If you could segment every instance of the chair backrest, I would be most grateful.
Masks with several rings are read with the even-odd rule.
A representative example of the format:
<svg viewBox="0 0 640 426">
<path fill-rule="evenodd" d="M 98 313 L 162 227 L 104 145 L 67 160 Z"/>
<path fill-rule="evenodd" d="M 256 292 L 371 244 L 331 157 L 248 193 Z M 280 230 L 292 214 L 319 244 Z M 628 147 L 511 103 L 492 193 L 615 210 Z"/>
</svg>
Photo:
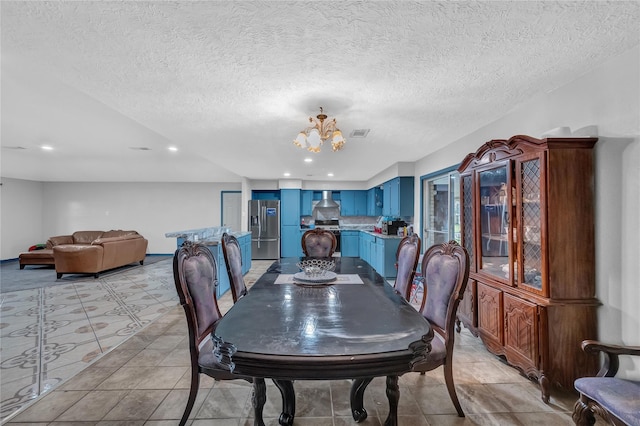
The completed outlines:
<svg viewBox="0 0 640 426">
<path fill-rule="evenodd" d="M 302 248 L 305 256 L 310 257 L 331 257 L 335 251 L 337 246 L 337 240 L 335 236 L 331 231 L 320 229 L 312 229 L 314 230 L 309 230 L 304 233 L 301 240 Z"/>
<path fill-rule="evenodd" d="M 407 300 L 410 300 L 410 296 L 412 285 L 415 275 L 420 255 L 421 241 L 417 234 L 413 234 L 405 237 L 400 241 L 396 254 L 396 260 L 397 274 L 394 286 L 395 290 Z"/>
<path fill-rule="evenodd" d="M 247 290 L 242 271 L 242 254 L 238 240 L 234 236 L 224 233 L 221 238 L 222 248 L 228 275 L 231 286 L 232 296 L 234 303 L 240 298 L 247 294 Z"/>
<path fill-rule="evenodd" d="M 189 338 L 192 361 L 198 361 L 198 346 L 211 332 L 214 325 L 222 316 L 218 307 L 216 294 L 217 278 L 217 269 L 215 261 L 207 246 L 187 241 L 174 253 L 173 270 L 175 284 L 178 295 L 186 315 L 189 333 Z"/>
<path fill-rule="evenodd" d="M 420 312 L 431 324 L 433 329 L 444 338 L 448 353 L 453 345 L 453 336 L 457 309 L 465 291 L 469 275 L 469 259 L 467 251 L 454 240 L 449 242 L 432 246 L 425 253 L 422 261 L 421 272 L 424 279 L 425 293 Z"/>
</svg>

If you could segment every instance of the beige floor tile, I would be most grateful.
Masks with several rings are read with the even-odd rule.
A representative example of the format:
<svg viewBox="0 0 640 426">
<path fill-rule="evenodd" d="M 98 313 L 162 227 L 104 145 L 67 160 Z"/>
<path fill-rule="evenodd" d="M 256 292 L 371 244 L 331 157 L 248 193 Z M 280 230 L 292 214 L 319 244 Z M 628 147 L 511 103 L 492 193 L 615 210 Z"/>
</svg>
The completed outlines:
<svg viewBox="0 0 640 426">
<path fill-rule="evenodd" d="M 87 395 L 88 391 L 65 391 L 61 390 L 49 393 L 39 400 L 36 405 L 32 405 L 12 419 L 15 422 L 23 422 L 27 423 L 34 422 L 47 422 L 55 420 L 56 418 Z"/>
<path fill-rule="evenodd" d="M 128 396 L 129 390 L 97 390 L 88 393 L 82 398 L 56 418 L 56 421 L 64 421 L 68 422 L 83 421 L 100 421 L 114 407 L 124 398 Z"/>
<path fill-rule="evenodd" d="M 133 367 L 122 367 L 115 372 L 98 385 L 95 389 L 102 390 L 112 390 L 135 389 L 140 382 L 156 372 L 157 372 L 157 369 L 153 367 L 140 367 L 137 366 Z"/>
<path fill-rule="evenodd" d="M 102 420 L 109 421 L 126 421 L 139 420 L 144 421 L 148 419 L 168 394 L 170 390 L 146 390 L 136 389 L 131 391 L 123 398 L 104 416 Z"/>
</svg>

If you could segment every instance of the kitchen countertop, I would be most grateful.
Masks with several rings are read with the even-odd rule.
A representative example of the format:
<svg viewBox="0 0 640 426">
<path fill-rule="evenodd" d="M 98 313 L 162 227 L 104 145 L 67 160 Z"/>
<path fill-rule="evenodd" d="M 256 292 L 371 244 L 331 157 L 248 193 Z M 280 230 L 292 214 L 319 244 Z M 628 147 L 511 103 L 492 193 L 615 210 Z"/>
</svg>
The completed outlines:
<svg viewBox="0 0 640 426">
<path fill-rule="evenodd" d="M 364 231 L 364 230 L 360 232 L 362 232 L 372 235 L 379 238 L 388 239 L 400 239 L 404 238 L 404 236 L 392 235 L 385 235 L 381 233 L 377 233 L 372 231 Z"/>
<path fill-rule="evenodd" d="M 199 242 L 208 245 L 218 245 L 224 232 L 220 231 L 220 227 L 212 227 L 210 228 L 206 228 L 177 231 L 165 233 L 165 237 L 170 238 L 182 238 Z M 250 232 L 244 231 L 231 231 L 229 234 L 238 238 L 251 234 Z M 193 237 L 197 235 L 197 239 Z"/>
</svg>

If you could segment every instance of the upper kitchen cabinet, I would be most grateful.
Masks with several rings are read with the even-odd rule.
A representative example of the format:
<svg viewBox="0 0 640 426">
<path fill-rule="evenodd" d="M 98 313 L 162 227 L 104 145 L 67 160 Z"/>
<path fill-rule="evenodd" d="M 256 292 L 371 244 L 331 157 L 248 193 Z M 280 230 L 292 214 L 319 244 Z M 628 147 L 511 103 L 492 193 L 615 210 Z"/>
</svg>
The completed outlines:
<svg viewBox="0 0 640 426">
<path fill-rule="evenodd" d="M 581 351 L 581 341 L 597 337 L 596 311 L 599 304 L 595 297 L 594 188 L 593 151 L 597 138 L 559 138 L 537 139 L 526 136 L 515 136 L 508 140 L 491 140 L 464 159 L 459 168 L 461 187 L 461 228 L 462 244 L 470 255 L 470 279 L 459 320 L 481 338 L 488 349 L 539 382 L 544 400 L 548 401 L 552 384 L 571 391 L 575 378 L 594 375 L 597 370 L 597 359 Z"/>
<path fill-rule="evenodd" d="M 414 177 L 398 177 L 383 183 L 383 198 L 382 215 L 386 216 L 401 217 L 414 216 Z"/>
<path fill-rule="evenodd" d="M 300 226 L 300 189 L 283 189 L 280 191 L 281 209 L 281 226 L 293 226 L 291 225 Z"/>
<path fill-rule="evenodd" d="M 341 216 L 363 216 L 367 215 L 367 191 L 357 190 L 344 190 L 340 192 L 340 212 Z"/>
<path fill-rule="evenodd" d="M 367 216 L 382 216 L 383 195 L 383 190 L 379 187 L 375 187 L 367 190 Z"/>
<path fill-rule="evenodd" d="M 302 190 L 300 194 L 300 216 L 311 216 L 313 209 L 313 199 L 314 191 L 310 190 Z"/>
</svg>

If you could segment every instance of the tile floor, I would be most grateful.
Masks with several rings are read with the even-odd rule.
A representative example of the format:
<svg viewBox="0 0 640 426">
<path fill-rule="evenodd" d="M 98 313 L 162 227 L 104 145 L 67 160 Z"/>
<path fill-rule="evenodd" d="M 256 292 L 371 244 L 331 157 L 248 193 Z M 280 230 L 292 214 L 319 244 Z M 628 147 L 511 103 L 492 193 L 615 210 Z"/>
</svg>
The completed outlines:
<svg viewBox="0 0 640 426">
<path fill-rule="evenodd" d="M 9 425 L 132 425 L 175 425 L 181 417 L 189 391 L 190 379 L 186 324 L 174 290 L 170 259 L 89 285 L 80 283 L 55 289 L 2 294 L 2 353 L 2 423 Z M 463 329 L 456 342 L 454 369 L 458 395 L 467 417 L 458 419 L 445 387 L 441 368 L 425 375 L 408 374 L 400 378 L 399 425 L 571 425 L 571 411 L 576 398 L 575 394 L 554 392 L 549 404 L 542 403 L 537 386 L 487 352 L 479 340 Z M 253 425 L 250 385 L 243 381 L 215 382 L 202 375 L 201 386 L 190 420 L 190 425 Z M 296 425 L 337 425 L 355 424 L 349 412 L 349 381 L 298 381 L 295 385 L 297 398 Z M 363 424 L 382 425 L 388 408 L 383 379 L 377 377 L 367 390 L 365 404 L 369 417 Z M 280 396 L 276 387 L 268 382 L 268 400 L 263 414 L 268 425 L 276 425 L 280 409 Z M 255 261 L 246 279 L 249 285 L 266 269 L 270 262 Z M 219 302 L 224 313 L 232 304 L 229 293 Z"/>
</svg>

